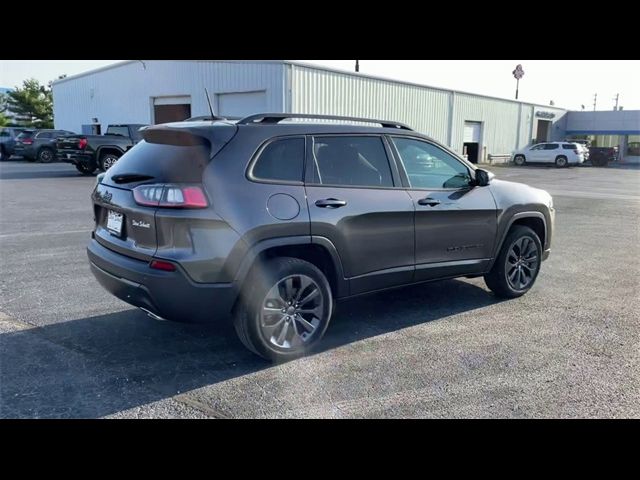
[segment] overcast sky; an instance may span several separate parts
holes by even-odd
[[[520,83],[519,100],[548,105],[553,100],[556,106],[578,110],[584,105],[586,110],[593,110],[594,93],[598,93],[597,110],[612,110],[616,93],[621,95],[619,104],[627,110],[640,110],[640,61],[534,60],[413,60],[361,60],[359,72],[422,84],[505,98],[514,98],[516,82],[511,73],[518,63],[522,63],[525,74]],[[116,60],[86,60],[40,61],[0,60],[0,87],[13,87],[21,83],[23,79],[33,77],[44,83],[56,78],[62,74],[72,75],[116,62]],[[307,62],[345,70],[354,70],[355,60],[302,60]]]

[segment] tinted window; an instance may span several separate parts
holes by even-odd
[[[36,138],[41,139],[48,139],[52,138],[52,133],[50,132],[39,132],[41,133],[37,134]]]
[[[262,151],[252,170],[252,174],[254,178],[269,180],[292,181],[302,181],[305,152],[305,144],[303,138],[288,138],[274,141],[268,144]]]
[[[562,145],[563,149],[569,150],[573,150],[577,148],[575,145],[569,144],[564,144]]]
[[[126,126],[109,126],[107,130],[106,135],[118,135],[122,136],[129,137],[129,128]]]
[[[35,131],[23,131],[23,132],[19,134],[17,138],[20,139],[26,138],[30,138],[33,136],[34,132]]]
[[[551,150],[558,149],[558,144],[545,144],[544,147],[545,150]]]
[[[544,149],[544,144],[540,144],[536,145],[532,147],[531,146],[531,150],[540,150]]]
[[[11,134],[7,131],[0,131],[0,136],[5,137],[9,137],[10,135]]]
[[[314,137],[314,181],[319,184],[353,186],[384,187],[392,187],[393,183],[391,171],[385,149],[381,137],[336,136],[334,137]]]
[[[395,137],[393,140],[400,156],[412,188],[459,188],[468,186],[471,179],[470,173],[467,167],[457,159],[443,150],[430,143],[414,139]]]

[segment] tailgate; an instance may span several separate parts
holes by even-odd
[[[75,151],[80,149],[79,146],[80,139],[86,138],[82,136],[69,136],[67,137],[59,137],[56,142],[56,147],[58,151]]]
[[[119,253],[142,260],[148,260],[153,256],[157,248],[155,217],[156,208],[138,205],[135,201],[131,190],[98,184],[92,196],[94,204],[95,226],[95,239],[104,246]]]

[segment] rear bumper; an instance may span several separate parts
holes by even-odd
[[[84,153],[78,152],[58,151],[56,154],[56,159],[63,162],[71,163],[75,165],[80,164],[88,165],[94,161],[92,155]]]
[[[98,282],[108,291],[122,300],[134,306],[143,308],[167,320],[195,323],[213,322],[229,316],[237,295],[235,285],[230,283],[203,284],[192,282],[180,267],[174,272],[159,271],[150,269],[147,262],[131,258],[112,251],[92,239],[87,249],[91,270]]]

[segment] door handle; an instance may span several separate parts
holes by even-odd
[[[438,200],[433,198],[427,197],[428,198],[423,198],[418,200],[418,204],[420,205],[427,206],[432,206],[432,207],[440,204],[441,202]]]
[[[347,202],[346,201],[333,198],[327,198],[329,199],[325,199],[317,200],[315,203],[316,206],[323,208],[337,208],[341,207],[346,206]]]

